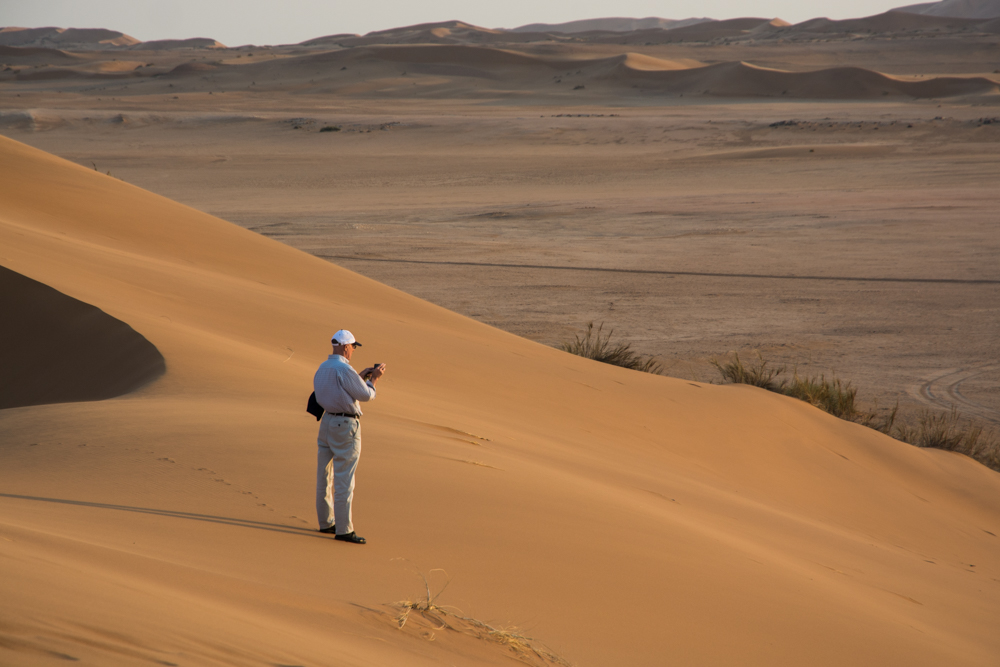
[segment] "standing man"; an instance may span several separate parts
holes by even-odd
[[[350,360],[356,347],[361,346],[350,331],[340,329],[331,339],[333,353],[319,367],[314,377],[314,389],[317,401],[325,411],[321,420],[318,437],[316,504],[321,533],[335,533],[335,539],[363,545],[367,541],[355,533],[352,521],[352,502],[355,483],[355,474],[361,450],[360,423],[361,411],[358,401],[370,401],[376,397],[375,385],[385,371],[385,363],[364,369],[360,375],[350,366]]]

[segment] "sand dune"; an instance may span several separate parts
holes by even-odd
[[[918,30],[929,30],[946,28],[954,30],[973,29],[983,21],[979,19],[971,19],[930,16],[899,11],[890,11],[885,13],[864,18],[840,20],[832,20],[825,18],[817,18],[790,26],[787,30],[793,32],[827,33],[848,32],[858,33],[863,32],[891,33]]]
[[[42,47],[22,47],[0,46],[0,57],[3,57],[6,61],[21,64],[27,64],[46,63],[62,61],[74,61],[79,60],[79,57],[61,50]]]
[[[800,99],[873,99],[886,96],[903,96],[917,99],[996,94],[999,83],[991,78],[971,76],[904,80],[859,67],[843,67],[793,72],[741,62],[721,62],[707,66],[694,58],[659,58],[635,52],[599,57],[563,57],[531,54],[512,45],[506,48],[448,42],[450,31],[472,29],[465,24],[415,26],[416,43],[366,46],[266,59],[208,61],[181,56],[180,64],[154,67],[138,60],[91,60],[69,67],[55,51],[49,65],[5,73],[21,81],[168,77],[196,87],[217,86],[246,88],[259,85],[282,85],[295,80],[306,89],[355,95],[434,96],[545,94],[570,89],[583,98],[589,95],[710,95],[726,97],[780,97]],[[742,31],[759,29],[782,30],[779,22],[756,19],[741,19],[730,22],[705,23],[678,30],[702,31],[700,39],[710,38],[706,30]],[[440,44],[423,43],[426,31],[438,32]],[[919,20],[942,20],[912,15]],[[205,84],[209,72],[213,83]],[[677,29],[662,33],[673,36]],[[30,58],[46,58],[44,53]]]
[[[546,92],[565,82],[598,94],[637,94],[633,87],[642,86],[642,93],[709,95],[735,97],[776,97],[826,99],[870,99],[889,95],[919,98],[994,94],[999,83],[983,77],[941,77],[917,81],[904,81],[862,68],[845,67],[803,72],[790,72],[738,62],[719,63],[709,66],[692,59],[663,59],[635,53],[595,58],[557,58],[532,55],[512,49],[501,49],[484,46],[424,44],[360,47],[238,65],[197,62],[182,63],[166,74],[181,78],[213,71],[218,80],[241,84],[298,81],[315,89],[348,91],[352,94],[383,94],[384,90],[400,96],[437,94],[444,97],[471,94],[467,81],[474,79],[490,80],[491,90]],[[54,78],[72,70],[60,69],[34,71],[26,76]],[[139,70],[128,75],[143,75]]]
[[[542,32],[516,32],[484,28],[459,21],[444,22],[421,24],[373,32],[363,35],[340,34],[311,39],[301,43],[302,46],[333,45],[344,47],[354,47],[376,45],[437,44],[498,44],[557,41],[566,37]]]
[[[779,96],[816,99],[873,99],[889,95],[904,95],[915,98],[929,98],[992,94],[1000,92],[1000,83],[982,77],[970,78],[942,77],[921,81],[904,81],[862,68],[835,68],[811,72],[789,72],[759,67],[741,63],[725,63],[699,68],[668,72],[653,72],[626,67],[629,78],[653,85],[667,93],[701,93],[728,97]]]
[[[219,65],[213,63],[195,62],[188,62],[176,66],[167,73],[167,76],[178,76],[193,75],[212,71],[218,69]]]
[[[131,46],[140,43],[137,39],[117,31],[104,29],[59,28],[52,27],[34,28],[4,27],[0,31],[0,45],[13,46],[51,47],[84,49]]]
[[[168,39],[143,42],[118,31],[103,29],[58,28],[52,27],[36,28],[0,27],[0,47],[45,48],[57,47],[61,49],[86,50],[103,49],[164,50],[209,48],[227,48],[222,43],[209,38]]]
[[[0,139],[0,264],[124,322],[163,353],[168,372],[139,392],[107,401],[14,408],[0,413],[0,547],[10,575],[0,579],[0,655],[6,663],[79,658],[96,664],[137,663],[330,664],[501,664],[510,649],[415,620],[401,630],[385,605],[423,591],[414,569],[430,574],[435,589],[452,578],[439,602],[498,625],[519,624],[572,664],[841,664],[988,665],[998,656],[1000,477],[959,454],[913,448],[794,400],[748,387],[719,387],[605,366],[492,329],[192,209],[6,139]],[[313,530],[311,486],[315,422],[302,411],[313,370],[328,351],[326,337],[344,325],[364,337],[357,363],[387,362],[389,371],[364,419],[365,444],[355,520],[370,544],[360,549],[324,538]]]
[[[897,8],[897,11],[905,11],[927,15],[948,17],[971,18],[993,18],[1000,17],[1000,1],[996,0],[941,0],[941,1],[908,6]]]
[[[609,18],[584,19],[555,24],[539,23],[528,24],[512,29],[511,32],[543,32],[578,33],[597,31],[628,32],[653,29],[673,29],[704,22],[712,20],[707,18],[694,18],[675,20],[655,17],[639,18],[607,17]]]
[[[167,50],[197,48],[206,48],[213,49],[226,48],[225,45],[213,39],[207,38],[189,38],[187,39],[175,39],[153,40],[139,43],[132,46],[131,49],[136,50]]]
[[[670,39],[682,39],[700,41],[729,37],[741,36],[762,26],[787,26],[788,23],[780,19],[748,18],[738,18],[726,20],[716,21],[680,28],[668,30],[669,35],[664,35]]]

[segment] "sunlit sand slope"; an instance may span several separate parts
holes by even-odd
[[[601,365],[489,328],[184,206],[3,138],[0,142],[0,264],[125,322],[163,353],[167,374],[136,392],[106,401],[13,408],[0,412],[0,662],[7,664],[137,664],[340,665],[509,664],[510,648],[415,619],[400,630],[385,604],[424,593],[414,569],[429,576],[433,592],[452,580],[438,602],[495,625],[516,624],[574,665],[843,665],[847,664],[994,665],[1000,653],[1000,476],[958,454],[914,448],[827,415],[801,402],[748,387],[716,387]],[[315,367],[329,353],[326,339],[345,326],[362,340],[356,365],[388,364],[376,401],[366,407],[355,519],[365,547],[342,544],[316,533],[312,509],[315,422],[302,411]]]

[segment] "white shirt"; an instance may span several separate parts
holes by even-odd
[[[343,356],[332,354],[319,367],[314,377],[314,389],[317,401],[327,412],[355,414],[359,416],[363,414],[358,402],[362,401],[366,402],[374,399],[377,394],[371,380],[364,382]]]

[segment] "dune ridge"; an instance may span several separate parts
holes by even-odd
[[[787,27],[787,32],[822,33],[853,32],[869,32],[890,33],[914,30],[931,30],[936,28],[963,29],[972,29],[984,22],[980,19],[933,16],[893,10],[884,13],[862,18],[839,20],[824,18],[813,19]]]
[[[146,67],[142,62],[87,63],[77,66],[58,64],[13,72],[12,76],[19,81],[156,78],[185,79],[204,88],[198,77],[211,73],[214,81],[244,87],[298,82],[302,89],[328,93],[342,90],[354,95],[382,95],[384,90],[401,97],[437,95],[443,97],[473,94],[473,90],[454,84],[479,79],[489,82],[489,89],[474,94],[485,95],[563,92],[586,89],[578,95],[704,95],[739,98],[769,97],[795,99],[878,99],[889,95],[916,99],[996,95],[1000,82],[983,76],[935,77],[918,80],[894,77],[861,67],[838,67],[807,71],[788,71],[737,61],[708,64],[689,58],[665,59],[634,52],[605,57],[573,58],[534,55],[514,49],[462,44],[396,44],[358,47],[297,55],[245,64],[228,61],[187,61],[169,68]]]
[[[66,28],[46,27],[38,28],[0,27],[0,45],[30,47],[50,47],[88,49],[96,49],[112,47],[127,47],[140,43],[136,38],[117,31],[99,28]]]
[[[237,661],[260,655],[277,664],[321,663],[335,652],[352,664],[498,664],[508,659],[501,646],[401,631],[383,607],[419,587],[410,569],[444,568],[453,579],[446,599],[474,617],[529,625],[533,635],[574,664],[662,664],[664,656],[716,664],[842,664],[847,661],[985,665],[1000,651],[996,632],[1000,485],[996,473],[954,453],[915,449],[796,401],[749,387],[721,387],[627,371],[559,352],[474,322],[205,214],[7,139],[0,139],[0,262],[127,323],[162,351],[168,372],[138,394],[94,403],[15,408],[0,413],[0,547],[18,576],[0,579],[3,652],[21,659],[29,649],[94,660]],[[312,531],[311,492],[315,422],[302,412],[313,370],[329,351],[325,336],[346,324],[365,337],[358,363],[386,361],[391,369],[366,415],[364,471],[358,486],[357,523],[370,540],[363,551],[346,549]]]
[[[726,97],[783,96],[814,99],[875,99],[889,95],[903,95],[914,98],[929,98],[992,94],[1000,92],[1000,83],[984,77],[967,78],[941,77],[920,81],[904,81],[862,68],[850,67],[834,68],[809,72],[790,72],[760,67],[744,62],[723,63],[697,68],[667,71],[634,68],[624,61],[622,67],[630,78],[658,86],[662,91],[670,93],[702,93]]]
[[[936,16],[966,18],[995,18],[1000,17],[1000,3],[996,0],[942,0],[938,2],[923,3],[896,8],[896,11],[903,11],[926,15]]]
[[[409,66],[412,77],[425,73],[490,78],[515,90],[551,86],[560,71],[573,75],[574,86],[603,85],[609,90],[628,92],[633,85],[641,84],[644,91],[668,95],[707,94],[723,97],[780,97],[818,99],[875,99],[888,95],[922,98],[996,94],[1000,83],[984,77],[939,77],[918,81],[902,80],[859,67],[843,67],[804,72],[794,72],[765,68],[742,62],[727,62],[708,65],[690,61],[670,61],[632,53],[604,58],[574,59],[543,57],[485,46],[420,44],[367,47],[286,58],[279,61],[227,68],[233,73],[240,72],[258,82],[265,77],[301,77],[305,71],[311,79],[324,73],[332,77],[340,76],[338,68],[352,62],[356,66],[378,68],[390,63]],[[399,70],[377,70],[362,74],[362,80],[399,73]],[[202,71],[214,65],[197,63],[190,66]],[[419,70],[419,65],[436,65],[434,70]],[[175,72],[194,70],[183,64]],[[319,81],[316,85],[328,85],[329,81]]]
[[[129,47],[133,50],[160,50],[183,49],[196,48],[223,49],[227,47],[222,43],[210,38],[189,38],[185,39],[168,39],[145,41]]]
[[[895,77],[854,65],[793,72],[742,61],[704,62],[691,58],[661,58],[631,50],[615,55],[574,57],[534,53],[514,45],[469,44],[452,38],[456,31],[481,30],[458,22],[409,27],[414,43],[401,38],[390,44],[380,35],[366,36],[366,45],[290,54],[280,58],[224,58],[208,61],[201,55],[163,66],[139,61],[75,61],[59,52],[22,56],[35,67],[20,69],[9,67],[0,76],[26,82],[101,79],[184,79],[197,89],[284,85],[295,80],[301,92],[374,96],[454,98],[458,96],[573,95],[582,99],[693,95],[740,98],[833,99],[877,99],[887,96],[917,99],[996,95],[1000,82],[985,76],[941,76],[918,79]],[[703,31],[746,32],[803,29],[802,25],[783,28],[783,22],[760,19],[739,19],[729,22],[702,23],[678,30],[702,31],[702,39],[711,37]],[[823,18],[814,24],[821,30],[834,24]],[[941,20],[907,13],[918,20]],[[430,32],[438,43],[427,43]],[[323,37],[317,44],[331,45]]]
[[[606,18],[584,19],[554,24],[542,23],[536,23],[528,24],[511,29],[512,32],[546,32],[577,33],[601,31],[624,32],[653,29],[673,29],[704,22],[712,21],[712,19],[705,18],[667,19],[656,17],[636,18],[608,17]]]

